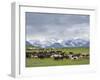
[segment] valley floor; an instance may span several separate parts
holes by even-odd
[[[46,58],[42,59],[36,58],[26,58],[26,67],[36,67],[49,66],[57,66],[70,65],[82,65],[89,64],[90,63],[90,59],[88,58],[82,58],[74,60],[68,59],[59,60],[55,60],[52,58]],[[74,52],[74,54],[81,53],[91,54],[89,52],[89,48],[62,48],[64,49],[61,48],[59,49],[54,49],[56,52],[56,50],[60,50],[61,51],[66,53],[64,54],[68,54],[70,52]],[[32,52],[36,52],[40,50],[31,50]],[[49,51],[52,49],[48,48],[50,49],[46,49],[44,50]]]
[[[57,66],[70,65],[83,65],[91,63],[89,61],[89,59],[83,59],[73,60],[69,59],[59,60],[55,60],[50,58],[42,59],[41,59],[27,58],[26,61],[26,67],[36,67],[49,66]]]

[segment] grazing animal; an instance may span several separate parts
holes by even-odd
[[[45,55],[43,54],[38,54],[38,58],[43,59],[45,58]]]
[[[64,57],[65,59],[69,59],[69,58],[68,54],[65,54]]]
[[[81,55],[80,53],[78,54],[74,54],[73,52],[69,52],[68,57],[73,60],[74,59],[79,59]]]
[[[32,56],[35,58],[38,58],[38,56],[36,55]]]
[[[64,57],[60,54],[55,54],[51,55],[51,58],[54,58],[54,60],[63,60]]]
[[[71,60],[72,59],[79,59],[79,57],[77,56],[72,56]]]

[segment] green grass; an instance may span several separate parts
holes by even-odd
[[[57,51],[58,50],[65,52],[65,54],[68,54],[70,52],[74,52],[75,54],[80,53],[89,53],[89,48],[79,48],[75,47],[77,48],[57,48],[53,49],[49,48],[45,48],[44,50],[36,49],[31,50],[27,50],[25,51],[32,52],[45,51],[49,51],[53,50]]]
[[[60,60],[55,60],[51,58],[41,59],[27,58],[26,59],[26,67],[36,67],[49,66],[56,66],[69,65],[80,65],[89,64],[89,59],[84,59],[86,58],[75,60],[68,59]],[[53,50],[59,50],[65,52],[65,54],[68,54],[70,52],[74,52],[74,54],[81,53],[85,53],[89,54],[89,48],[58,48]],[[40,51],[38,49],[36,50],[30,50],[33,52]],[[50,49],[50,48],[48,49],[43,49],[47,51],[52,49]]]
[[[89,59],[83,59],[73,60],[69,59],[59,60],[55,60],[50,58],[42,59],[41,59],[27,58],[26,61],[26,67],[35,67],[48,66],[55,66],[68,65],[78,65],[89,64]]]

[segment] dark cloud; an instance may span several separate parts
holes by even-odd
[[[60,37],[58,36],[62,37],[69,36],[67,37],[72,36],[73,38],[76,32],[78,37],[78,34],[80,37],[80,33],[82,37],[83,36],[87,34],[88,36],[89,34],[89,15],[83,15],[67,14],[58,14],[44,13],[40,13],[26,12],[26,31],[27,37],[34,35],[36,36],[37,35],[44,36],[48,38],[51,37]],[[70,30],[72,29],[72,31],[68,31]],[[81,34],[82,33],[84,32],[84,34]],[[81,29],[78,29],[79,28]]]
[[[86,15],[88,16],[84,15],[80,15],[70,14],[67,15],[63,14],[55,14],[51,13],[53,14],[49,13],[38,13],[26,12],[26,25],[30,25],[34,26],[32,25],[36,26],[40,26],[38,27],[45,25],[49,25],[47,24],[52,25],[70,25],[84,23],[89,23],[89,18],[88,17],[90,16]]]

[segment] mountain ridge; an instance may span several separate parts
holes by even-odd
[[[33,40],[27,41],[25,42],[29,42],[31,45],[42,48],[58,48],[71,47],[89,47],[90,43],[89,40],[81,39],[70,39],[68,40],[57,40],[53,42],[54,41],[47,41]]]

